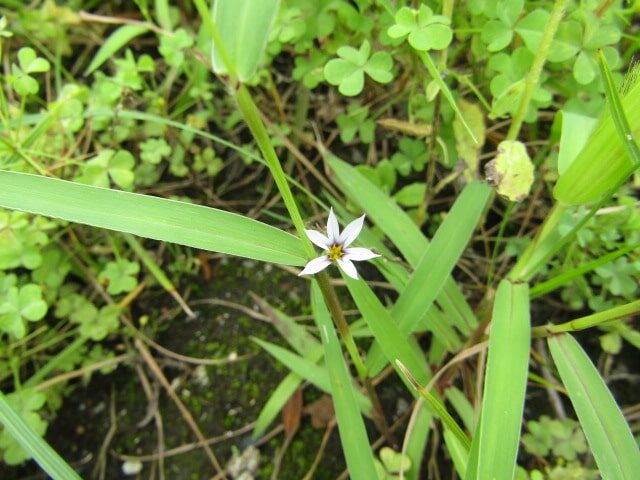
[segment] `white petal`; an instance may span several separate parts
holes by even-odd
[[[354,220],[346,226],[339,238],[339,243],[344,247],[349,246],[357,237],[361,231],[363,226],[365,215],[364,215]]]
[[[343,257],[337,260],[338,264],[343,271],[350,277],[357,280],[358,278],[358,274],[356,269],[354,265],[350,260],[345,257]]]
[[[333,244],[337,242],[340,236],[339,226],[337,218],[334,213],[331,207],[330,211],[327,224],[327,235],[330,243]]]
[[[353,261],[361,261],[373,259],[381,256],[366,248],[356,247],[352,247],[344,249],[345,254],[343,258]]]
[[[314,259],[308,262],[303,270],[298,274],[299,276],[304,275],[309,275],[314,274],[322,270],[331,264],[331,262],[326,255]]]
[[[304,229],[307,236],[311,241],[313,243],[317,246],[324,250],[328,249],[330,245],[329,239],[326,236],[319,232],[314,230],[310,230]]]

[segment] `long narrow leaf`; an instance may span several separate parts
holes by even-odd
[[[640,452],[627,423],[610,391],[587,355],[574,338],[566,333],[549,338],[550,351],[568,393],[604,480],[630,480],[638,478],[638,468],[640,464]]]
[[[479,433],[477,479],[512,479],[514,475],[516,459],[520,436],[527,378],[530,342],[530,327],[528,286],[524,284],[516,284],[503,280],[497,289],[492,317],[488,351],[488,355]]]
[[[389,313],[364,280],[355,280],[343,275],[350,293],[362,315],[374,336],[387,360],[394,366],[411,392],[415,391],[413,386],[398,367],[397,363],[398,359],[421,385],[425,385],[431,377],[430,370],[418,345],[414,338],[405,336]]]
[[[315,280],[312,284],[312,303],[315,319],[320,331],[325,353],[325,361],[331,385],[331,391],[342,445],[351,479],[373,479],[377,478],[372,451],[369,445],[369,441],[362,417],[358,410],[357,393],[355,389],[341,350],[340,344],[326,306],[323,301],[321,292]]]
[[[254,337],[253,340],[275,358],[289,368],[290,370],[299,375],[324,392],[330,394],[332,393],[329,376],[326,368],[315,363],[304,357],[297,355],[286,349],[260,339]],[[367,397],[360,392],[357,392],[356,399],[362,412],[368,414],[371,410],[371,403]]]
[[[139,25],[124,25],[114,31],[102,45],[83,74],[86,76],[90,74],[97,69],[130,41],[134,38],[147,32],[149,28]]]
[[[248,218],[220,210],[167,199],[90,186],[34,175],[12,172],[0,171],[0,206],[62,219],[83,224],[124,232],[155,239],[265,261],[293,265],[305,264],[305,255],[299,239],[278,229]]]
[[[11,406],[2,392],[0,392],[0,421],[8,431],[33,458],[50,477],[55,480],[80,480],[80,476],[58,455],[44,439],[35,433],[32,429]]]
[[[452,272],[471,236],[490,196],[491,190],[487,185],[479,182],[469,183],[456,200],[416,267],[414,272],[392,309],[392,317],[398,320],[400,330],[405,336],[410,334],[417,326],[436,298]],[[367,358],[367,363],[374,375],[385,365],[380,362],[381,354],[379,346],[374,343]]]

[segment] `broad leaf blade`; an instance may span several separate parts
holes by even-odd
[[[222,43],[235,67],[240,81],[247,81],[253,76],[262,60],[269,34],[279,8],[279,0],[215,0],[212,10],[212,18],[220,33]],[[219,74],[227,73],[227,67],[224,63],[215,44],[212,53],[213,70]]]
[[[4,171],[0,171],[0,206],[62,219],[69,221],[133,234],[158,240],[270,262],[292,265],[301,265],[305,263],[305,254],[299,239],[287,233],[257,221],[224,211],[167,199],[90,186],[34,175]]]
[[[528,286],[524,284],[515,284],[505,280],[500,283],[496,294],[491,325],[486,373],[479,434],[477,479],[512,479],[514,475],[516,459],[520,436],[528,369],[530,341],[530,327]]]
[[[588,441],[603,478],[609,480],[631,480],[637,478],[640,464],[640,453],[627,423],[610,391],[587,355],[574,338],[566,333],[549,338],[549,345],[551,353],[578,417],[582,428]]]

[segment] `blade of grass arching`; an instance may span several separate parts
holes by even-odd
[[[635,250],[640,249],[640,243],[636,243],[619,249],[602,256],[592,261],[571,270],[562,273],[544,282],[538,284],[531,288],[530,294],[532,299],[546,294],[569,283],[573,280],[606,264],[607,264],[628,253]]]
[[[368,217],[382,230],[404,256],[411,266],[415,268],[430,243],[409,216],[399,207],[397,203],[353,167],[331,154],[327,153],[325,159],[337,177],[344,193],[366,213]],[[441,293],[437,299],[438,303],[452,301],[458,306],[449,313],[453,315],[451,322],[471,325],[476,322],[475,317],[472,310],[458,286],[452,278],[448,278]]]
[[[432,413],[439,417],[443,424],[457,439],[464,448],[469,451],[471,444],[470,440],[451,415],[450,415],[442,401],[439,399],[417,381],[401,361],[397,360],[395,362],[397,368],[402,372],[402,376],[410,383],[412,387],[425,401],[426,406],[430,409]]]
[[[320,331],[325,354],[325,361],[331,385],[331,393],[337,420],[340,437],[347,465],[351,478],[356,479],[376,479],[377,475],[374,465],[374,459],[364,423],[358,408],[358,392],[355,388],[343,355],[337,335],[317,282],[313,280],[311,300],[315,321]]]
[[[640,452],[626,421],[610,391],[587,355],[574,338],[566,333],[549,338],[550,351],[570,398],[601,474],[604,479],[629,480],[637,478],[640,464]]]
[[[305,327],[283,312],[272,306],[264,299],[250,292],[251,297],[267,315],[271,322],[281,335],[295,351],[304,356],[309,352],[320,347],[320,343]]]
[[[302,382],[303,378],[295,373],[289,373],[278,385],[271,394],[261,410],[256,420],[252,436],[256,438],[262,435],[282,410],[286,403]],[[323,352],[322,347],[306,353],[305,357],[315,364],[323,357]]]
[[[476,423],[476,415],[473,407],[464,394],[456,387],[450,387],[445,392],[445,397],[453,407],[457,414],[461,419],[466,429],[472,433],[475,431]]]
[[[515,284],[503,279],[499,285],[496,293],[489,336],[488,354],[481,414],[481,425],[479,431],[479,448],[477,474],[477,479],[513,479],[520,436],[527,379],[530,343],[530,327],[528,285],[524,284]]]
[[[134,38],[148,32],[148,28],[138,25],[124,25],[115,30],[105,41],[93,58],[89,65],[84,72],[85,77],[93,72],[109,59],[113,57],[115,53],[126,45]]]
[[[618,136],[631,160],[634,170],[640,166],[640,149],[634,139],[634,132],[630,125],[628,118],[623,107],[621,98],[618,92],[613,79],[612,74],[608,66],[605,55],[600,49],[598,52],[601,75],[604,80],[605,90],[611,114]],[[639,75],[640,73],[634,71],[631,75]],[[637,78],[632,81],[638,81]]]
[[[127,233],[122,233],[123,237],[145,266],[162,287],[173,297],[183,310],[189,317],[194,318],[195,315],[167,276],[136,238],[135,236]]]
[[[260,346],[289,369],[326,393],[331,394],[331,388],[329,376],[326,368],[315,363],[305,357],[296,354],[286,349],[252,336],[252,340]],[[362,412],[369,415],[371,411],[371,403],[365,395],[357,390],[356,399],[359,407]]]
[[[402,292],[400,294],[391,312],[392,317],[396,319],[401,332],[406,336],[414,330],[439,294],[467,245],[491,194],[491,189],[485,183],[473,182],[468,184],[456,200],[437,231]],[[380,361],[382,357],[379,347],[373,344],[367,356],[367,365],[375,376],[385,364]]]
[[[387,310],[364,280],[360,279],[356,280],[342,274],[349,291],[363,317],[387,360],[399,372],[400,376],[412,393],[414,388],[404,374],[400,374],[399,368],[396,364],[396,359],[401,362],[421,384],[426,384],[431,377],[430,370],[418,345],[413,337],[407,337],[400,329]]]
[[[478,141],[469,125],[467,123],[464,117],[459,109],[451,92],[444,80],[435,63],[429,54],[426,52],[417,51],[419,57],[422,61],[434,81],[435,81],[443,95],[460,120],[470,136],[477,145]]]
[[[323,358],[323,351],[319,341],[302,326],[290,317],[272,306],[260,297],[251,293],[252,298],[269,317],[277,330],[297,352],[312,363],[316,364]],[[294,373],[289,373],[280,383],[272,393],[263,407],[256,421],[253,433],[254,438],[262,435],[266,429],[281,411],[288,400],[302,382],[302,377]]]
[[[167,199],[107,189],[39,176],[5,171],[0,171],[0,206],[63,219],[69,221],[124,232],[155,239],[259,260],[292,265],[301,265],[305,263],[306,256],[299,239],[281,230],[245,217],[220,210]]]
[[[68,465],[44,439],[33,431],[33,430],[13,408],[9,403],[5,395],[0,390],[0,422],[4,427],[33,458],[48,475],[54,480],[80,480],[80,476]]]

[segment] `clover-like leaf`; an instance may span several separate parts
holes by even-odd
[[[95,157],[82,165],[82,174],[74,179],[78,182],[93,185],[105,188],[110,188],[110,178],[117,185],[123,189],[128,190],[132,189],[134,178],[133,168],[135,163],[134,157],[127,151],[123,150],[114,151],[109,149],[102,151]]]
[[[46,59],[37,56],[36,52],[31,47],[23,47],[18,52],[18,58],[20,69],[27,74],[47,72],[50,68],[50,64]]]
[[[140,144],[140,158],[144,161],[155,165],[159,163],[163,158],[168,157],[171,153],[171,148],[163,138],[151,138]]]
[[[29,426],[37,435],[44,436],[48,425],[38,412],[45,404],[46,400],[46,396],[40,392],[36,392],[31,389],[24,389],[11,393],[6,396],[8,402],[18,414]],[[32,457],[23,448],[11,433],[2,427],[0,427],[0,450],[3,461],[9,465],[17,465]]]
[[[107,290],[111,295],[132,291],[138,284],[136,277],[140,268],[138,263],[126,261],[122,259],[107,263],[105,267],[98,277],[99,280],[108,284]]]
[[[177,68],[181,66],[184,60],[184,55],[183,50],[192,46],[193,44],[193,38],[188,34],[186,30],[179,28],[171,35],[161,35],[160,40],[160,44],[158,49],[160,53],[164,58],[168,65]]]
[[[387,32],[390,38],[402,38],[406,37],[410,45],[415,49],[420,51],[439,50],[446,48],[451,42],[453,35],[450,25],[450,20],[446,17],[439,15],[434,15],[433,11],[423,3],[418,11],[412,9],[408,7],[404,7],[398,10],[395,16],[395,25],[390,26]]]
[[[501,50],[510,44],[512,40],[514,32],[514,27],[523,8],[524,4],[524,0],[499,0],[496,4],[495,14],[496,18],[488,21],[484,25],[481,34],[482,41],[488,45],[487,47],[489,51],[494,52]]]
[[[423,169],[426,162],[426,147],[424,141],[404,137],[399,140],[399,151],[393,154],[391,158],[391,163],[401,176],[408,176],[412,170],[419,171]]]
[[[71,321],[80,325],[80,335],[98,342],[103,339],[118,328],[119,322],[118,318],[119,310],[116,305],[109,305],[98,310],[96,305],[86,300],[80,302],[79,306],[71,313],[69,317]]]
[[[426,191],[426,183],[413,183],[402,187],[393,197],[399,205],[410,207],[414,207],[419,205],[424,198]]]
[[[42,296],[42,292],[39,286],[35,284],[29,284],[19,287],[13,286],[8,289],[0,301],[0,330],[11,334],[18,339],[23,338],[26,333],[25,321],[29,321],[34,322],[42,319],[45,315],[47,311],[47,305]]]
[[[339,92],[346,96],[356,96],[363,90],[365,73],[378,83],[389,83],[393,78],[391,71],[393,64],[391,57],[387,52],[376,52],[370,58],[371,47],[369,42],[365,39],[359,49],[347,46],[340,47],[337,51],[339,58],[330,60],[324,67],[324,76],[331,85],[338,85]]]
[[[324,75],[323,68],[327,60],[327,56],[322,52],[318,50],[312,50],[307,58],[303,56],[296,56],[295,61],[295,67],[292,73],[294,80],[302,80],[302,83],[309,89],[315,89],[324,79]]]
[[[356,103],[351,103],[346,112],[341,114],[337,117],[336,122],[340,130],[340,138],[345,143],[349,143],[354,139],[356,135],[359,135],[361,141],[367,144],[373,142],[375,127],[375,122],[369,116],[369,109]]]

